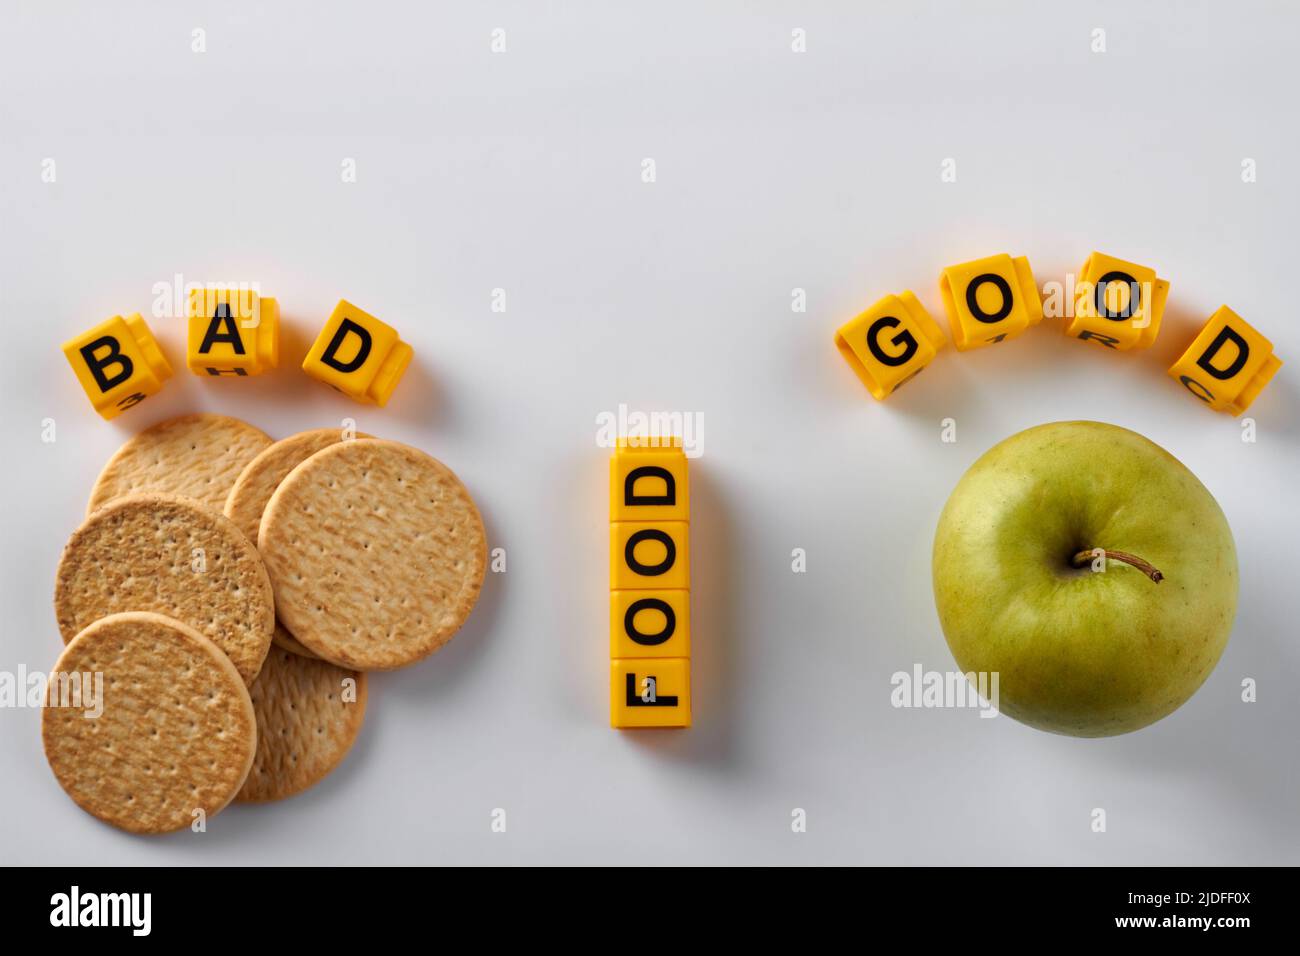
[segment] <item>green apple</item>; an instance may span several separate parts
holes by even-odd
[[[1212,495],[1184,465],[1160,447],[1132,431],[1104,423],[1079,421],[1045,424],[1016,434],[987,451],[962,477],[943,509],[935,536],[932,565],[936,607],[949,647],[963,672],[998,673],[999,710],[1046,732],[1089,737],[1121,734],[1145,727],[1181,707],[1208,677],[1227,643],[1236,609],[1238,576],[1234,542],[1226,519]]]

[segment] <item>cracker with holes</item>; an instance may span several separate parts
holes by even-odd
[[[99,509],[74,532],[65,547],[56,573],[55,612],[62,636],[66,643],[99,617],[121,611],[149,611],[175,618],[207,637],[228,656],[246,683],[252,684],[269,649],[275,618],[273,593],[263,562],[252,542],[228,518],[185,498],[157,493],[120,497]]]
[[[237,798],[241,802],[263,802],[283,799],[311,787],[325,777],[342,761],[352,746],[363,724],[367,698],[366,673],[341,668],[320,659],[309,659],[277,647],[272,649],[250,692],[257,721],[258,739],[252,768]]]
[[[307,458],[280,483],[262,515],[258,544],[275,592],[277,610],[284,625],[314,654],[341,667],[363,670],[387,670],[409,665],[439,650],[459,630],[477,601],[486,568],[487,548],[483,523],[474,502],[456,475],[440,462],[418,450],[393,441],[372,439],[333,444]]]
[[[317,429],[300,433],[275,442],[263,450],[245,466],[235,481],[224,504],[224,512],[253,542],[257,541],[261,518],[267,504],[278,485],[296,466],[316,452],[338,442],[372,436],[336,429]],[[281,625],[278,621],[272,639],[276,645],[299,655],[310,657],[316,656]]]
[[[131,494],[158,492],[188,497],[220,513],[234,483],[246,464],[271,443],[271,439],[257,428],[235,418],[212,414],[191,414],[167,420],[140,432],[125,443],[107,463],[94,484],[87,508],[88,515],[114,499]]]
[[[158,614],[131,611],[100,618],[73,637],[55,665],[41,719],[45,755],[61,788],[83,809],[107,823],[135,833],[162,833],[183,829],[215,815],[232,800],[244,782],[254,759],[257,730],[253,704],[240,673],[218,647],[190,626]]]

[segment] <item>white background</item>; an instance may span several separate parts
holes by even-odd
[[[0,305],[5,436],[0,669],[49,669],[61,647],[50,603],[55,565],[101,464],[129,434],[173,414],[204,409],[242,416],[277,437],[356,416],[360,429],[420,446],[454,467],[474,494],[509,571],[489,576],[472,620],[444,652],[406,671],[375,676],[364,734],[343,767],[312,791],[278,805],[230,808],[203,833],[142,840],[101,826],[64,797],[42,759],[37,710],[0,710],[0,861],[49,863],[454,863],[1300,863],[1296,505],[1299,340],[1295,303],[1297,11],[1281,3],[692,4],[468,4],[419,10],[387,3],[201,4],[4,4],[0,29]],[[962,471],[990,445],[1025,426],[1067,418],[1101,419],[1139,430],[1181,458],[1219,498],[1237,537],[1242,583],[1236,631],[1218,668],[1191,702],[1161,724],[1120,739],[1076,741],[966,711],[892,709],[892,672],[953,667],[933,609],[928,562],[937,513]],[[692,464],[695,728],[685,732],[619,734],[607,728],[607,451],[596,446],[596,416],[620,404],[701,415],[704,454]],[[941,267],[996,252],[1028,255],[1040,285],[1076,269],[1094,248],[1156,267],[1173,284],[1164,330],[1150,351],[1120,355],[1064,338],[1052,319],[1015,342],[969,354],[948,350],[886,404],[873,401],[832,346],[833,329],[883,294],[911,287],[937,316]],[[180,321],[153,317],[154,286],[182,281],[254,281],[281,302],[286,339],[281,369],[256,381],[204,381],[184,371]],[[1252,409],[1259,441],[1242,443],[1240,421],[1206,410],[1163,373],[1208,315],[1225,301],[1271,338],[1287,365]],[[92,413],[58,345],[112,313],[144,312],[178,370],[164,392],[109,425]],[[386,410],[360,407],[303,376],[296,362],[340,296],[389,321],[414,347],[417,359]],[[1259,680],[1258,703],[1240,702],[1244,677]],[[808,573],[791,573],[791,549],[807,549]],[[807,834],[790,832],[794,807],[807,810]],[[957,443],[939,441],[943,418],[957,420]],[[490,832],[492,809],[507,810],[507,833]],[[507,312],[490,311],[492,289],[507,290]],[[1257,161],[1258,182],[1242,183],[1242,159]],[[940,181],[944,158],[957,161],[957,183]],[[807,290],[807,312],[791,311],[792,289]],[[505,30],[507,53],[491,53],[492,29]],[[791,52],[793,29],[806,30],[807,53]],[[641,182],[642,159],[655,159],[657,182]],[[1107,833],[1089,828],[1096,807],[1107,810]],[[43,419],[57,421],[57,442],[41,442]],[[206,30],[206,53],[191,52],[193,29]],[[357,183],[341,182],[344,159],[356,160]]]

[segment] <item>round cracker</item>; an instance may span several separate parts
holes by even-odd
[[[316,452],[337,442],[370,436],[359,433],[355,434],[338,429],[317,429],[299,433],[271,444],[248,462],[235,481],[224,503],[224,511],[251,540],[256,542],[261,518],[266,505],[278,485],[296,466]],[[278,622],[272,638],[276,645],[299,655],[316,657]]]
[[[94,513],[73,534],[64,549],[56,574],[55,611],[61,633],[66,643],[97,618],[120,611],[151,611],[175,618],[199,631],[227,654],[246,683],[252,684],[268,651],[275,620],[273,590],[257,549],[228,518],[174,495],[146,494],[118,498]]]
[[[224,503],[224,513],[253,541],[257,540],[262,514],[277,486],[296,466],[316,452],[338,442],[371,436],[335,428],[305,431],[274,442],[265,448],[246,464],[234,482]]]
[[[262,802],[283,799],[308,789],[329,774],[344,758],[352,746],[364,721],[367,698],[366,673],[341,668],[320,659],[309,659],[280,648],[273,648],[250,692],[257,720],[258,740],[252,768],[236,799],[241,802]],[[349,695],[347,681],[353,681],[354,699]]]
[[[256,749],[256,718],[248,690],[229,658],[206,637],[179,621],[148,612],[126,612],[105,617],[90,624],[67,645],[54,668],[42,717],[42,737],[46,757],[61,787],[83,809],[107,823],[135,833],[165,833],[191,826],[201,810],[207,818],[217,814],[236,795],[248,774]],[[65,696],[63,675],[75,675],[96,700]]]
[[[126,442],[108,461],[93,486],[87,508],[88,515],[112,500],[130,494],[157,492],[184,496],[218,512],[222,509],[232,486],[246,464],[271,443],[269,436],[253,426],[234,418],[212,414],[192,414],[164,421],[141,432]]]
[[[307,458],[280,483],[263,514],[258,543],[274,588],[279,615],[287,628],[316,655],[340,666],[364,670],[384,670],[405,666],[438,651],[464,623],[478,598],[486,566],[487,546],[481,517],[465,487],[447,467],[421,451],[393,441],[374,439],[332,445]]]

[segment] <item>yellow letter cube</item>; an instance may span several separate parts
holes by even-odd
[[[214,376],[246,376],[259,374],[278,365],[279,333],[278,301],[245,288],[211,288],[193,289],[188,300],[187,339],[187,366],[196,374]]]
[[[384,407],[413,357],[412,348],[400,340],[396,330],[345,300],[340,300],[301,365],[304,372],[360,402]]]
[[[611,590],[610,619],[610,658],[651,657],[690,658],[690,629],[689,590]]]
[[[610,526],[610,548],[611,590],[628,589],[689,589],[689,540],[687,522],[613,522]]]
[[[610,702],[611,726],[617,728],[674,727],[689,727],[691,723],[689,661],[681,658],[633,659],[612,659],[610,673]]]
[[[944,342],[943,332],[911,291],[905,291],[900,296],[888,295],[879,300],[868,309],[839,328],[835,337],[837,348],[876,400],[883,400],[932,361]]]
[[[689,521],[689,484],[686,458],[679,439],[631,438],[619,439],[617,448],[610,460],[610,521],[654,520]]]
[[[158,391],[173,373],[171,367],[143,318],[137,313],[127,317],[115,316],[63,344],[62,350],[97,412],[105,419],[111,419]]]
[[[1040,322],[1043,316],[1042,301],[1027,258],[1000,254],[948,267],[941,273],[940,286],[955,346],[961,352],[997,343],[1016,336]]]
[[[1224,304],[1213,314],[1185,352],[1167,372],[1192,394],[1213,409],[1239,415],[1247,409],[1284,363],[1272,353],[1272,343]]]
[[[1064,328],[1065,335],[1120,351],[1149,347],[1157,338],[1170,284],[1159,278],[1152,269],[1093,251],[1081,269],[1076,285],[1074,315]]]

